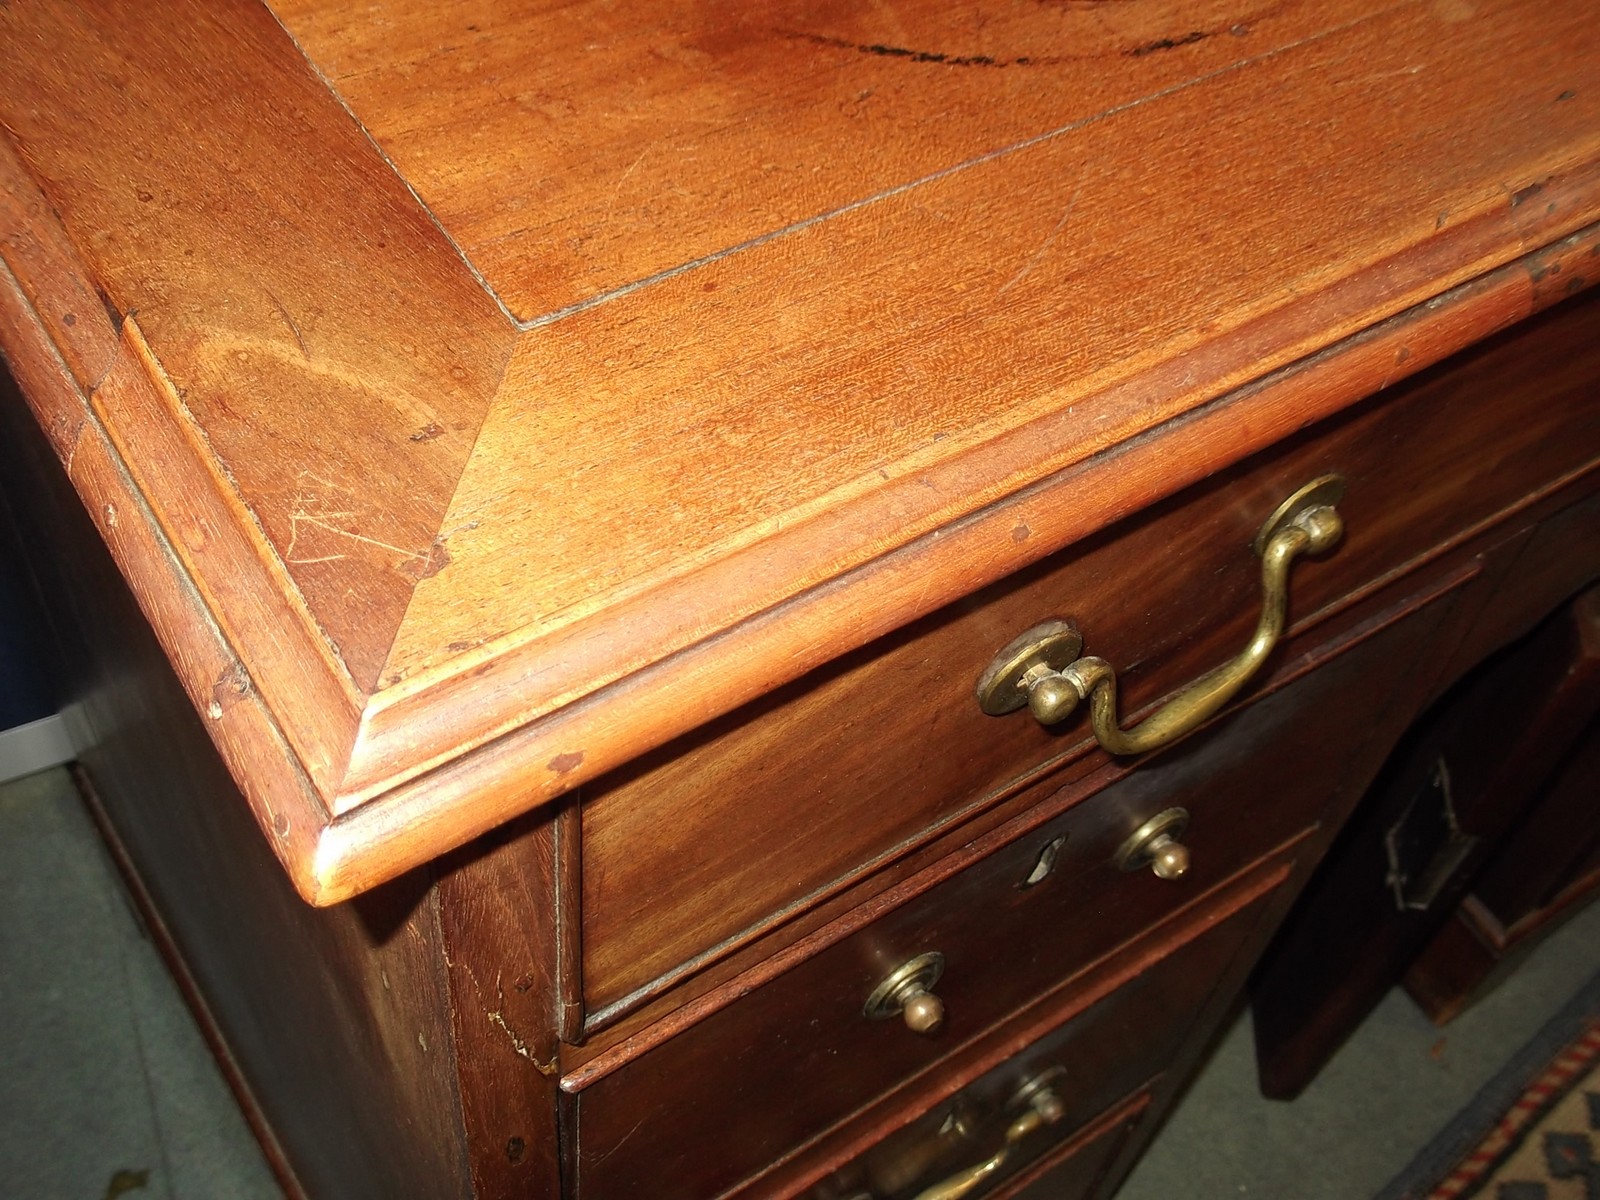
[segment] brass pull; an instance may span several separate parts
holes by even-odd
[[[1156,877],[1165,880],[1178,880],[1186,874],[1190,865],[1190,852],[1179,840],[1188,825],[1189,813],[1181,807],[1174,807],[1163,811],[1142,824],[1123,844],[1114,858],[1115,866],[1124,871],[1135,871],[1148,866]]]
[[[1012,1106],[1024,1106],[1022,1112],[1007,1126],[1001,1147],[987,1160],[959,1172],[917,1194],[914,1200],[958,1200],[969,1195],[1004,1166],[1018,1145],[1039,1130],[1061,1120],[1065,1114],[1065,1106],[1049,1085],[1059,1071],[1026,1083],[1013,1098]]]
[[[1099,657],[1079,657],[1083,639],[1071,622],[1055,620],[1036,626],[1004,648],[978,680],[978,699],[983,712],[999,716],[1027,705],[1040,722],[1048,725],[1063,721],[1084,698],[1089,700],[1092,726],[1100,745],[1114,755],[1133,755],[1159,748],[1184,735],[1221,709],[1256,672],[1280,638],[1286,621],[1288,576],[1292,563],[1301,553],[1320,554],[1336,545],[1344,527],[1335,506],[1345,493],[1342,477],[1328,474],[1304,486],[1283,502],[1262,527],[1252,547],[1262,560],[1262,607],[1257,626],[1246,648],[1236,658],[1197,680],[1159,711],[1129,731],[1119,725],[1114,667]]]
[[[917,956],[903,964],[878,984],[869,997],[863,1011],[868,1018],[878,1021],[900,1015],[909,1029],[916,1033],[927,1034],[936,1031],[943,1022],[944,1004],[932,991],[944,971],[944,956],[936,951]]]

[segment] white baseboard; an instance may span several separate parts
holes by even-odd
[[[0,784],[5,782],[71,761],[77,756],[65,714],[58,713],[41,719],[0,732]]]

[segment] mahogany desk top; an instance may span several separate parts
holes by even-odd
[[[305,898],[326,905],[373,886],[849,650],[1064,546],[1586,285],[1597,266],[1581,230],[1600,220],[1600,50],[1592,4],[1459,0],[937,4],[510,4],[188,3],[88,12],[18,1],[0,9],[0,345],[277,853]]]

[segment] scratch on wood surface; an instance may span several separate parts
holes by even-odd
[[[593,1166],[597,1166],[617,1151],[645,1122],[646,1118],[642,1118],[613,1144],[611,1148],[594,1160]]]
[[[503,982],[503,972],[497,970],[494,988],[498,1008],[491,1010],[485,1009],[485,1017],[505,1034],[515,1052],[529,1062],[543,1075],[549,1076],[557,1073],[558,1065],[556,1058],[547,1063],[540,1062],[526,1042],[513,1030],[503,1016],[504,999]],[[459,965],[465,972],[480,1003],[486,1003],[484,991],[475,973],[468,964],[455,962],[446,955],[447,965],[453,968]]]
[[[819,46],[850,51],[865,55],[910,63],[962,68],[1052,67],[1070,64],[1074,60],[1065,56],[1039,56],[1025,55],[1001,58],[981,53],[961,53],[921,49],[878,42],[869,43],[805,32],[777,30],[778,35],[791,40],[802,40]]]
[[[330,561],[346,557],[340,553],[315,559],[302,559],[293,557],[294,549],[301,525],[308,525],[351,540],[380,548],[410,559],[419,559],[425,556],[382,541],[341,527],[333,522],[357,516],[354,512],[344,511],[321,514],[313,514],[297,510],[291,514],[291,541],[285,555],[291,562],[302,564],[317,561]]]
[[[605,220],[609,221],[616,203],[625,184],[652,151],[653,145],[647,144],[644,148],[624,171],[619,175],[610,193],[605,209]]]
[[[1396,370],[1412,356],[1409,347],[1403,345],[1396,350],[1390,369],[1386,373],[1377,390],[1382,392],[1394,381]]]
[[[1061,215],[1053,228],[1040,245],[1021,267],[996,293],[997,297],[1003,295],[1023,280],[1035,267],[1049,251],[1067,223],[1077,203],[1087,177],[1088,169],[1086,164],[1080,171],[1078,180],[1070,197]]]
[[[343,527],[338,522],[355,519],[360,515],[352,510],[324,511],[320,509],[319,492],[305,488],[305,481],[309,479],[323,487],[338,490],[336,486],[307,471],[302,471],[290,515],[290,540],[283,553],[286,562],[295,565],[306,565],[343,559],[347,556],[339,552],[311,557],[296,557],[296,549],[304,526],[388,551],[410,561],[428,562],[429,553],[408,550]]]
[[[1207,31],[1196,30],[1180,35],[1163,37],[1128,49],[1123,52],[1126,57],[1143,57],[1152,54],[1179,48],[1197,43],[1213,35]]]
[[[1362,86],[1389,79],[1417,75],[1423,71],[1425,64],[1419,64],[1409,67],[1362,76],[1357,78],[1336,80],[1334,86],[1339,87]]]
[[[266,294],[290,329],[303,356],[307,361],[311,361],[312,356],[301,330],[288,310],[270,289],[266,289]]]
[[[400,569],[406,574],[412,576],[420,581],[431,578],[450,564],[451,558],[443,539],[435,539],[426,554],[422,556],[420,564],[406,564]]]
[[[530,1061],[534,1061],[534,1056],[523,1040],[512,1030],[499,1010],[486,1011],[486,1017],[505,1033],[516,1053]]]

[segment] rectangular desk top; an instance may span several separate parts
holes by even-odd
[[[371,886],[1182,487],[1594,280],[1600,203],[1600,44],[1588,0],[1265,0],[840,4],[542,4],[172,3],[161,15],[18,1],[0,10],[0,346],[283,862],[308,900],[328,904]]]

